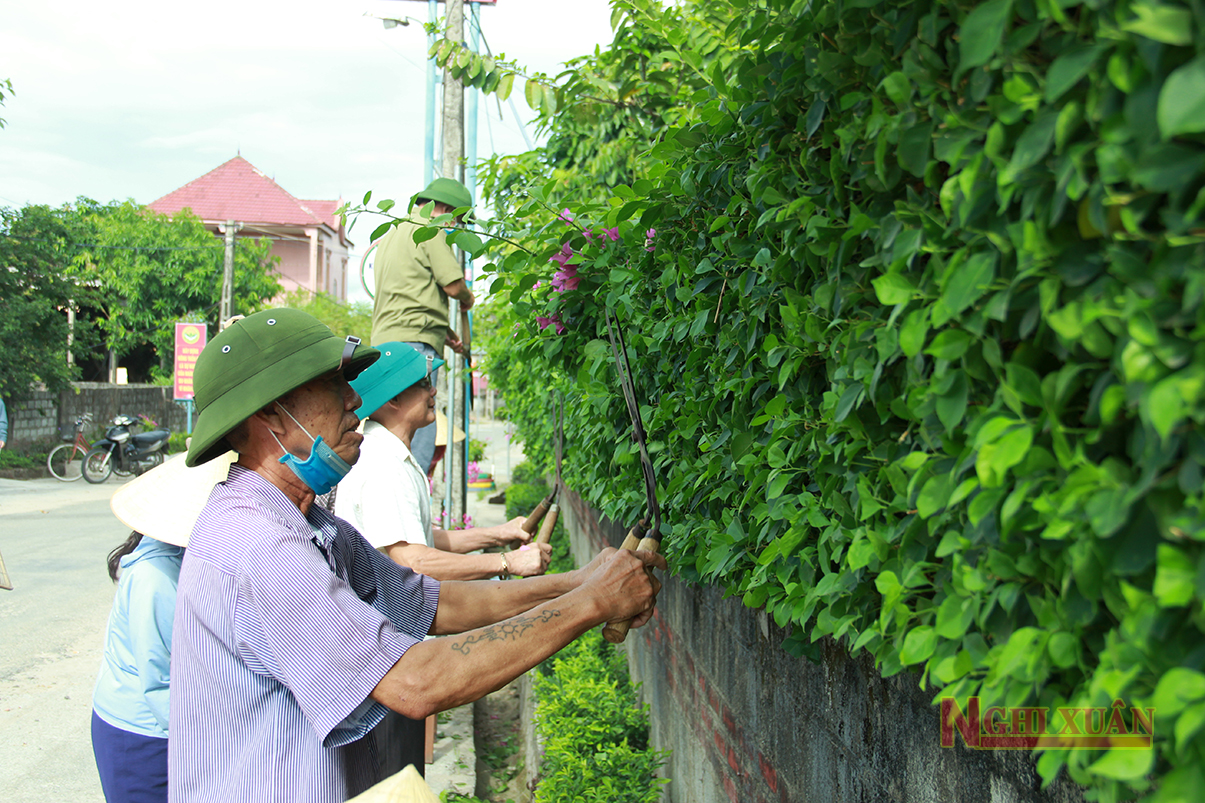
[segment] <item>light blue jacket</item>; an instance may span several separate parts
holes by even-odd
[[[8,425],[8,418],[5,405],[3,398],[0,398],[0,441],[7,441]]]
[[[119,729],[147,736],[164,738],[168,736],[170,663],[172,632],[178,580],[184,549],[144,537],[135,550],[121,559],[117,591],[108,622],[101,667],[93,697],[93,708],[101,719]]]

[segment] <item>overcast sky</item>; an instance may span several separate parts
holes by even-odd
[[[250,0],[194,3],[16,0],[5,4],[0,31],[0,79],[11,79],[14,92],[0,109],[0,206],[18,207],[30,203],[61,205],[81,195],[103,202],[128,199],[147,204],[240,154],[297,198],[359,200],[368,189],[378,198],[405,198],[422,186],[427,38],[419,22],[386,30],[378,17],[427,19],[428,3],[403,0],[295,0],[291,3]],[[503,0],[480,9],[481,25],[491,52],[553,75],[565,61],[611,41],[607,0]],[[478,154],[519,152],[527,148],[510,105],[487,99],[481,104]],[[363,249],[375,224],[363,219],[352,228],[352,238]],[[525,119],[530,116],[517,81],[513,105]]]

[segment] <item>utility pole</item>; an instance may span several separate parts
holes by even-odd
[[[442,171],[444,176],[463,182],[464,178],[464,91],[463,82],[444,70],[443,81]],[[446,16],[445,38],[450,41],[464,42],[464,0],[446,0],[445,6]]]
[[[445,457],[448,461],[451,475],[449,516],[463,522],[467,509],[467,465],[469,422],[467,392],[462,400],[458,391],[469,386],[458,369],[463,358],[453,354],[448,366],[449,390],[447,397],[448,434]],[[445,177],[464,182],[464,86],[460,79],[452,76],[449,70],[444,70],[443,77],[442,172]],[[455,42],[464,42],[464,0],[445,0],[446,19],[445,38]],[[449,324],[455,328],[460,318],[458,306],[453,300],[449,306]],[[453,436],[458,425],[466,434],[466,441],[458,448]],[[465,254],[458,250],[462,267],[465,263]]]
[[[219,309],[219,327],[233,316],[232,299],[235,234],[241,226],[233,220],[227,220],[225,224],[225,252],[223,278]]]

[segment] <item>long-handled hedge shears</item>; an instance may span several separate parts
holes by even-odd
[[[647,450],[645,433],[636,399],[622,329],[607,308],[606,320],[617,372],[632,424],[634,437],[638,445],[647,500],[647,515],[633,526],[626,536],[621,548],[631,551],[641,550],[657,553],[660,546],[661,513],[656,494],[656,482],[651,459]],[[608,642],[617,643],[624,641],[631,624],[630,619],[605,625],[602,633]],[[652,527],[647,526],[651,517]],[[659,586],[654,580],[654,588]]]
[[[556,500],[561,484],[561,469],[563,449],[564,427],[564,411],[563,398],[558,391],[554,405],[554,416],[556,417],[555,436],[556,474],[552,496],[553,500],[541,527],[537,539],[538,543],[549,543],[559,515],[559,505]]]
[[[560,484],[561,453],[560,448],[559,431],[558,427],[557,454],[557,470],[556,483],[551,491],[533,510],[520,527],[530,535],[535,535],[537,528],[551,508],[556,507],[559,512],[559,507],[554,504],[559,490]],[[549,528],[549,537],[552,532]]]

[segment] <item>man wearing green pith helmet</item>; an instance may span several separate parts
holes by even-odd
[[[177,589],[170,674],[169,802],[174,803],[237,803],[272,800],[294,803],[343,803],[378,780],[371,732],[390,709],[416,720],[483,697],[556,652],[590,627],[634,617],[635,627],[650,620],[658,586],[644,567],[666,568],[665,559],[651,553],[605,550],[581,570],[515,581],[442,581],[416,574],[379,553],[349,524],[313,502],[328,491],[358,462],[363,437],[356,431],[361,398],[348,382],[381,357],[378,351],[336,336],[322,323],[299,310],[271,309],[234,322],[209,342],[197,360],[194,377],[198,418],[186,461],[190,467],[236,452],[225,479],[214,486],[192,530]]]
[[[463,310],[471,308],[475,299],[465,280],[463,269],[441,231],[435,238],[419,243],[414,243],[414,234],[421,223],[405,222],[392,229],[379,243],[374,263],[375,291],[371,338],[374,346],[393,341],[400,341],[435,359],[443,359],[445,344],[460,353],[462,343],[450,329],[448,297],[457,298]],[[411,218],[417,220],[426,220],[473,206],[468,188],[458,181],[442,177],[434,180],[411,200]],[[411,446],[412,454],[424,472],[429,470],[435,447],[436,425],[432,424],[417,431]]]

